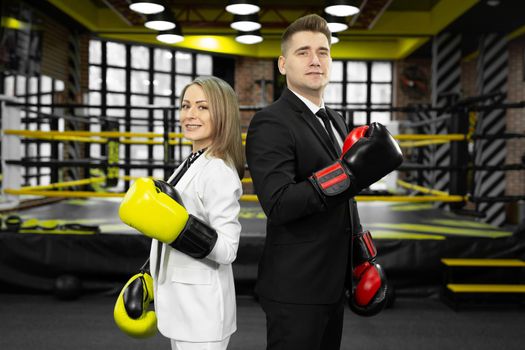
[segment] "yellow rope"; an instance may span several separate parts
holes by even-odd
[[[437,140],[460,141],[467,141],[467,135],[461,134],[446,134],[448,135],[442,134],[400,134],[394,136],[394,139],[407,141],[408,140]]]
[[[7,129],[2,132],[8,135],[18,135],[27,137],[56,136],[63,137],[67,136],[72,137],[91,137],[116,138],[124,137],[125,138],[162,138],[166,135],[162,133],[145,132],[147,133],[126,132],[106,131],[95,132],[89,131],[64,131],[52,130],[48,131],[30,130],[19,130]],[[400,134],[394,136],[395,139],[404,141],[425,140],[437,140],[460,141],[464,141],[469,139],[469,135],[459,134]],[[183,133],[174,133],[172,132],[167,134],[169,139],[184,139]],[[242,135],[243,140],[247,139],[244,132]]]
[[[450,195],[446,192],[432,189],[426,188],[422,186],[411,184],[402,180],[397,179],[396,183],[400,186],[409,189],[415,190],[419,192],[441,196],[447,196]]]
[[[107,179],[104,175],[103,177],[98,177],[79,180],[48,184],[49,185],[29,186],[20,188],[20,191],[26,192],[27,191],[43,190],[50,189],[55,189],[74,186],[83,185],[94,183],[98,183],[103,182]]]
[[[5,189],[4,192],[8,194],[19,195],[27,195],[51,197],[79,198],[102,197],[123,197],[125,193],[96,192],[82,191],[42,191]],[[443,196],[433,195],[431,196],[357,196],[354,198],[358,201],[374,201],[397,202],[461,202],[466,200],[466,197],[460,196]],[[256,195],[241,195],[241,201],[254,202],[259,201]]]
[[[402,147],[419,147],[436,144],[442,144],[450,142],[449,140],[423,140],[419,141],[413,141],[399,142],[399,146]]]

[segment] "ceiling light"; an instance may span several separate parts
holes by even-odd
[[[324,18],[326,19],[329,29],[332,33],[344,31],[344,30],[348,29],[348,24],[346,23],[346,19],[345,17],[341,17],[333,16],[325,13]]]
[[[337,34],[335,33],[331,33],[331,43],[332,45],[338,43],[340,40]]]
[[[261,24],[259,23],[259,19],[257,14],[252,14],[248,15],[234,15],[233,21],[230,26],[234,29],[240,31],[245,31],[245,32],[258,30],[261,28]]]
[[[178,43],[184,40],[184,36],[183,36],[181,31],[180,26],[176,26],[176,27],[170,30],[163,31],[159,32],[156,38],[160,41],[169,44],[173,44]]]
[[[252,14],[257,12],[261,9],[258,5],[258,1],[254,0],[230,0],[225,8],[227,12],[234,14],[241,15],[245,15]]]
[[[144,24],[147,28],[159,31],[169,30],[175,28],[176,26],[174,18],[171,12],[167,11],[155,14],[148,15],[145,23]]]
[[[262,35],[261,37],[260,31],[256,30],[257,31],[246,32],[242,32],[237,35],[235,40],[241,43],[246,44],[254,44],[262,42],[263,40]]]
[[[347,16],[351,16],[359,12],[360,1],[356,0],[327,0],[326,3],[325,12],[331,15],[336,16],[346,17]]]
[[[144,14],[153,14],[162,12],[165,8],[161,1],[149,0],[150,1],[142,0],[136,0],[130,2],[129,7],[130,9],[136,12]]]

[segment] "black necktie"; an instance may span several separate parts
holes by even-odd
[[[170,184],[174,187],[182,177],[193,163],[194,163],[199,156],[203,154],[206,149],[207,148],[205,148],[195,152],[191,153],[185,161],[183,167],[171,181]]]
[[[333,132],[333,129],[328,115],[325,110],[325,109],[321,108],[316,114],[322,120],[327,132],[338,155],[342,154],[341,153],[341,149],[337,140]]]

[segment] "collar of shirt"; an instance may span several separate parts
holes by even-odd
[[[318,109],[324,108],[324,101],[322,98],[320,106],[318,106],[306,98],[292,90],[289,91],[291,91],[311,110],[314,115],[320,110]]]

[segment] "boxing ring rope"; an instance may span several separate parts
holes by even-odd
[[[170,132],[158,133],[153,132],[87,131],[31,130],[20,130],[20,118],[11,112],[10,118],[3,118],[3,142],[9,138],[12,142],[14,136],[20,146],[20,138],[59,142],[68,141],[84,143],[107,144],[111,142],[130,145],[158,145],[189,146],[192,142],[184,141],[182,132]],[[66,191],[62,189],[69,187],[104,183],[108,177],[102,176],[37,186],[20,187],[20,176],[18,176],[18,186],[5,186],[3,192],[12,198],[25,195],[51,197],[74,197],[78,198],[101,197],[122,197],[124,192]],[[471,201],[475,202],[496,200],[492,198],[477,198],[466,195],[451,195],[446,192],[430,189],[397,179],[396,183],[398,187],[426,194],[414,196],[394,195],[356,195],[356,201],[422,202],[448,202],[453,203]],[[464,134],[460,133],[442,134],[398,134],[393,136],[403,148],[411,148],[455,142],[470,142],[477,139],[509,138],[524,138],[525,134],[512,133],[475,135],[472,131]],[[422,110],[443,113],[450,113],[460,111],[480,111],[498,108],[525,108],[525,101],[514,103],[499,103],[494,106],[483,106],[471,105],[482,100],[482,98],[460,101],[455,105],[440,109],[429,107],[408,107],[372,109],[379,111],[417,112]],[[433,169],[454,171],[458,170],[477,169],[490,170],[491,166],[478,166],[469,164],[441,167],[409,164],[405,161],[398,171]],[[73,118],[77,121],[92,124],[91,119],[98,118],[100,125],[106,119],[117,119],[121,117],[112,117],[90,116],[86,117],[58,116],[26,109],[26,112],[35,113],[42,119],[63,118]],[[99,164],[89,158],[85,160],[61,160],[54,162],[60,166],[84,166],[104,168],[108,166],[103,159]],[[177,164],[165,163],[156,165],[147,159],[147,164],[135,164],[115,163],[109,164],[117,169],[172,167]],[[31,161],[17,160],[10,157],[2,157],[3,164],[12,168],[20,165],[45,166],[45,161]],[[400,122],[399,126],[410,127],[449,120],[452,114],[423,122]],[[174,106],[138,106],[133,108],[151,110],[177,110]],[[508,164],[502,167],[494,167],[494,170],[524,170],[523,164]],[[257,202],[257,195],[245,194],[240,200]],[[68,107],[100,108],[100,106],[82,105],[68,106],[54,105],[55,108]],[[127,181],[131,181],[139,177],[126,175],[113,177]],[[139,125],[144,126],[164,120],[153,118],[142,118],[149,123]],[[350,111],[371,110],[355,108],[337,108],[337,110]],[[503,200],[512,200],[521,199],[525,196],[506,196]],[[3,105],[20,106],[12,98]],[[241,110],[255,110],[261,107],[242,106]],[[5,119],[18,119],[18,123],[12,124],[6,123]],[[128,106],[105,106],[112,109],[131,108]],[[22,121],[29,123],[34,122],[39,118],[26,118]],[[242,179],[243,184],[250,184],[252,179]],[[242,133],[243,144],[247,134]],[[126,126],[131,124],[126,120]]]

